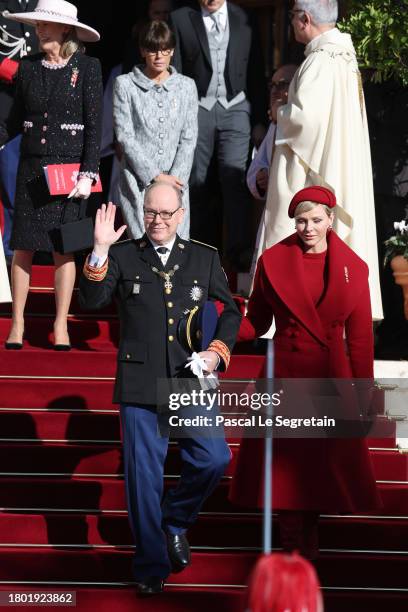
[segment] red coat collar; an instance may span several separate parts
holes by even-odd
[[[351,311],[358,298],[361,291],[367,281],[367,266],[332,230],[328,236],[328,268],[326,292],[322,300],[316,308],[305,284],[302,259],[303,253],[302,245],[296,233],[292,235],[264,252],[262,256],[266,275],[274,289],[284,304],[318,341],[325,345],[328,344],[325,328],[327,322],[335,320],[344,320]]]

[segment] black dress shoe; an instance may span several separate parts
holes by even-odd
[[[164,581],[162,578],[153,576],[154,577],[149,577],[144,580],[137,583],[137,589],[139,594],[144,596],[148,596],[158,594],[162,592],[164,587]]]
[[[175,535],[167,532],[167,550],[173,573],[178,573],[184,570],[191,562],[191,557],[189,544],[185,534],[179,534]]]

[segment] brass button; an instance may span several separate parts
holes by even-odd
[[[168,307],[171,308],[173,307],[173,304],[170,300],[167,304]]]
[[[169,342],[173,342],[174,340],[174,338],[171,334],[168,338]]]
[[[170,325],[174,324],[174,319],[172,318],[171,317],[168,321],[168,322]]]

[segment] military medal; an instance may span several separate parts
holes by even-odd
[[[179,265],[176,264],[169,272],[160,271],[156,267],[152,267],[152,271],[159,276],[164,280],[164,290],[167,295],[171,294],[173,288],[173,284],[170,279],[174,276],[175,272],[179,269]]]

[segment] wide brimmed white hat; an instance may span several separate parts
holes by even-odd
[[[27,24],[32,25],[39,21],[54,22],[74,26],[79,40],[86,42],[95,42],[99,40],[100,36],[98,32],[92,28],[78,21],[77,14],[77,7],[73,4],[64,0],[40,0],[33,12],[11,13],[8,11],[3,11],[2,16],[8,19]]]

